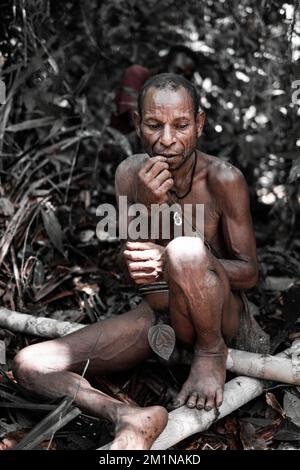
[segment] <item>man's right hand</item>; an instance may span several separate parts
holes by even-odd
[[[148,207],[152,204],[160,204],[168,202],[168,191],[173,187],[174,183],[171,172],[169,170],[169,165],[166,157],[160,156],[151,157],[141,169],[138,174],[137,179],[137,185],[136,202],[142,203]]]
[[[129,276],[134,282],[136,284],[149,284],[158,280],[163,277],[164,260],[164,256],[165,247],[156,244],[151,242],[132,242],[128,241],[123,252],[123,259],[126,263]]]

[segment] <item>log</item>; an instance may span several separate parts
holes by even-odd
[[[300,359],[296,350],[291,354],[291,358],[271,355],[267,354],[260,354],[237,350],[229,349],[226,367],[228,371],[251,377],[269,380],[289,384],[300,385]]]
[[[151,450],[166,450],[183,440],[194,434],[202,432],[206,430],[216,421],[228,415],[263,393],[265,386],[264,381],[248,377],[241,376],[230,381],[225,384],[224,399],[218,414],[213,410],[208,412],[204,410],[191,409],[186,406],[183,406],[169,413],[169,419],[166,427],[154,443]],[[289,354],[298,357],[300,353],[300,341],[293,343],[293,347],[277,355],[275,359],[286,358]],[[106,450],[110,449],[110,443],[96,450]]]
[[[16,312],[0,306],[0,327],[8,329],[12,331],[50,339],[64,336],[88,325],[71,322],[66,322],[44,317],[37,317],[32,315]]]

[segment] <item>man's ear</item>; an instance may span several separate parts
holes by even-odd
[[[142,136],[141,135],[141,131],[140,126],[141,122],[141,118],[138,112],[139,111],[134,111],[133,114],[133,120],[134,126],[136,130],[138,137]]]
[[[196,119],[197,137],[199,138],[202,134],[203,129],[206,117],[205,112],[201,110],[197,114]]]

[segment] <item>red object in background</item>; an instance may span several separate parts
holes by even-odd
[[[112,116],[111,123],[112,127],[113,127],[124,133],[130,133],[133,129],[133,124],[131,118],[131,110],[135,107],[137,96],[141,87],[150,76],[150,70],[139,65],[133,65],[127,69],[122,80],[120,90],[116,97],[117,112]]]

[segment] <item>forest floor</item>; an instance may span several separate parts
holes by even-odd
[[[96,236],[96,208],[99,202],[113,202],[114,194],[111,177],[103,175],[99,185],[101,192],[91,190],[87,179],[83,175],[69,188],[73,204],[56,203],[55,212],[49,201],[45,202],[42,210],[37,214],[36,209],[45,195],[37,192],[25,212],[24,218],[18,225],[0,276],[0,294],[3,306],[12,310],[58,319],[89,324],[117,315],[135,306],[141,300],[134,288],[128,286],[117,264],[119,241],[99,242]],[[205,432],[193,436],[177,445],[178,449],[196,450],[215,449],[231,450],[238,449],[283,449],[300,448],[300,388],[277,384],[262,395],[215,424]],[[250,292],[248,298],[258,307],[256,319],[271,336],[272,354],[286,349],[292,341],[300,337],[299,309],[300,293],[299,272],[300,256],[300,244],[295,233],[288,247],[265,233],[266,221],[258,218],[255,223],[260,269],[260,279],[257,287]],[[0,338],[6,345],[7,363],[0,369],[0,449],[10,449],[18,443],[22,447],[29,432],[46,419],[38,434],[49,426],[49,414],[57,409],[57,405],[23,393],[15,383],[11,371],[12,360],[17,352],[26,346],[43,340],[21,333],[17,333],[1,328]],[[125,373],[103,378],[95,378],[94,385],[102,390],[123,400],[128,396],[142,406],[161,404],[169,409],[172,393],[178,390],[187,370],[164,366],[157,361],[151,361]],[[105,421],[81,414],[53,434],[52,438],[38,439],[35,447],[47,449],[84,450],[98,448],[111,439],[111,425]],[[15,210],[6,198],[7,221]],[[29,223],[31,228],[30,244],[23,245]],[[20,276],[19,282],[15,282],[16,269]],[[8,235],[3,222],[4,238]],[[64,232],[62,226],[68,227]]]

